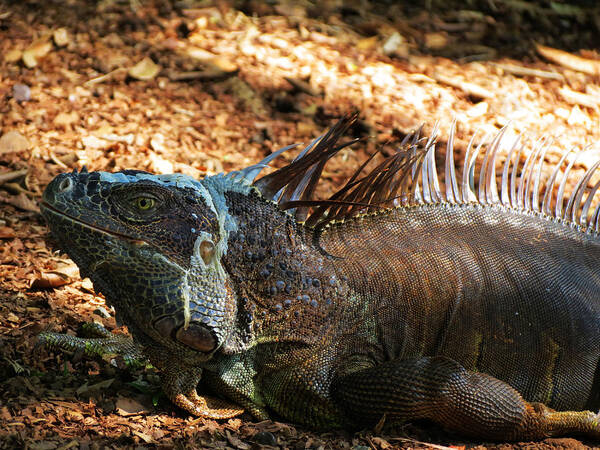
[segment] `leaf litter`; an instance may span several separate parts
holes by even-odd
[[[557,162],[560,150],[599,142],[597,53],[586,49],[586,43],[598,41],[597,8],[582,2],[570,6],[557,2],[516,2],[508,0],[464,2],[433,0],[425,7],[372,1],[354,2],[342,6],[336,1],[315,2],[201,1],[159,2],[70,0],[67,7],[51,2],[0,2],[0,170],[0,448],[64,449],[71,448],[356,448],[513,448],[515,444],[470,442],[422,423],[353,433],[338,431],[316,433],[292,424],[273,421],[256,422],[249,414],[222,422],[189,417],[171,404],[157,390],[157,374],[151,367],[128,372],[105,361],[89,361],[78,355],[55,354],[36,347],[35,335],[46,329],[75,334],[81,322],[98,321],[112,331],[124,332],[88,280],[81,280],[71,260],[57,252],[37,209],[42,190],[56,174],[86,165],[91,170],[141,169],[161,173],[176,171],[198,177],[249,166],[279,147],[315,138],[344,113],[359,108],[362,120],[354,133],[369,138],[362,148],[345,151],[327,167],[320,196],[338,186],[375,149],[395,146],[404,135],[424,122],[428,131],[437,119],[445,130],[456,116],[460,124],[456,139],[458,153],[477,128],[497,129],[512,120],[517,132],[554,135],[556,147],[546,157]],[[517,448],[578,448],[582,442],[568,438],[516,444]]]

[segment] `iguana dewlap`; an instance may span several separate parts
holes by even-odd
[[[57,176],[44,191],[42,212],[58,242],[114,308],[133,336],[136,347],[104,332],[94,341],[49,333],[42,334],[41,341],[58,348],[98,349],[125,345],[129,354],[139,348],[162,373],[164,391],[175,403],[195,416],[230,417],[245,409],[260,419],[275,416],[316,428],[370,426],[382,419],[403,421],[424,418],[466,435],[497,439],[533,439],[551,435],[581,434],[600,439],[599,408],[600,310],[600,215],[594,164],[567,197],[565,186],[576,155],[567,153],[547,178],[541,175],[546,145],[540,143],[523,159],[519,140],[505,147],[502,132],[488,145],[469,145],[464,162],[455,168],[451,133],[443,170],[435,168],[434,137],[424,141],[415,135],[366,175],[357,174],[327,201],[312,200],[324,163],[344,146],[335,143],[356,117],[350,115],[312,143],[293,163],[257,180],[258,173],[275,156],[244,170],[197,180],[183,175],[155,175],[139,171],[69,173]],[[210,388],[221,400],[197,395],[198,382]],[[507,162],[496,164],[501,152]]]

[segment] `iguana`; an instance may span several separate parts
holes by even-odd
[[[351,142],[337,143],[356,119],[356,113],[343,118],[288,165],[258,179],[260,171],[287,147],[243,170],[197,180],[181,174],[157,175],[131,169],[114,173],[82,171],[59,175],[46,187],[41,207],[53,235],[127,326],[135,344],[102,330],[94,340],[44,332],[40,340],[53,348],[80,348],[90,353],[121,350],[130,355],[145,356],[162,372],[163,391],[174,403],[193,415],[226,419],[246,409],[257,418],[279,417],[317,429],[372,426],[385,417],[389,421],[428,419],[461,434],[485,439],[520,440],[571,433],[600,439],[600,419],[594,411],[600,406],[600,202],[594,201],[600,182],[590,188],[599,160],[580,178],[569,196],[564,193],[577,155],[569,151],[549,173],[542,168],[549,141],[539,140],[525,159],[523,139],[510,140],[503,164],[498,162],[507,140],[502,131],[487,145],[472,138],[461,164],[454,164],[454,126],[448,139],[443,172],[436,169],[435,132],[427,140],[415,132],[379,164],[362,165],[341,189],[324,201],[313,198],[326,161]],[[222,400],[200,396],[195,389],[200,381]]]

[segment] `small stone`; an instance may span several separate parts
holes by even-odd
[[[104,307],[100,306],[93,311],[93,313],[103,318],[110,318],[110,314]]]
[[[267,431],[263,431],[256,433],[253,438],[254,441],[259,444],[264,445],[273,446],[277,446],[277,440],[276,436],[272,433]]]
[[[13,97],[16,101],[20,102],[29,101],[31,98],[31,91],[29,86],[24,84],[20,84],[16,83],[18,84],[13,85]]]

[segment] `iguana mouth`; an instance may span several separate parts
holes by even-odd
[[[124,240],[128,241],[137,246],[150,245],[146,241],[138,239],[133,238],[124,234],[102,228],[83,221],[55,208],[51,205],[44,201],[42,201],[40,205],[42,209],[48,210],[56,215],[67,219],[82,226],[103,234],[105,234]]]

